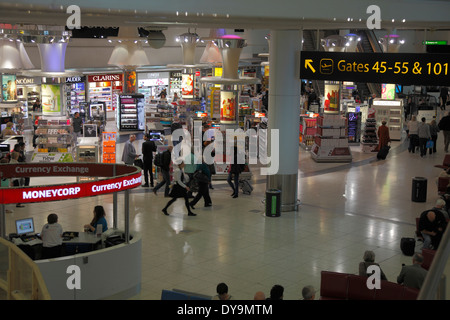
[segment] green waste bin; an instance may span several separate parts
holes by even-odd
[[[276,189],[268,189],[270,190],[266,190],[266,216],[271,217],[279,217],[281,213],[281,191]]]

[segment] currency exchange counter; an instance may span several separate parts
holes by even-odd
[[[92,251],[52,259],[38,260],[35,261],[41,272],[46,284],[52,300],[88,300],[111,299],[126,299],[139,294],[141,286],[141,250],[142,242],[140,233],[131,233],[129,243],[123,243],[105,247],[103,242],[103,248]],[[109,233],[108,236],[113,235],[113,233]],[[103,237],[103,241],[107,238]]]

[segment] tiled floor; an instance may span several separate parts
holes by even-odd
[[[253,195],[241,195],[236,199],[230,198],[231,190],[225,181],[215,181],[211,192],[213,207],[203,209],[203,201],[198,203],[195,217],[187,217],[182,200],[177,201],[169,210],[170,216],[163,215],[161,211],[167,200],[161,192],[156,196],[148,189],[138,188],[131,191],[131,229],[142,233],[143,244],[142,259],[142,291],[135,299],[160,300],[162,289],[181,289],[214,296],[216,286],[220,281],[228,284],[230,294],[236,299],[252,299],[255,292],[262,291],[267,295],[274,283],[285,287],[284,299],[290,300],[301,299],[301,290],[306,284],[320,289],[320,270],[356,273],[365,250],[373,250],[389,280],[395,281],[403,263],[411,264],[411,257],[403,256],[399,248],[400,238],[414,236],[415,218],[424,210],[432,207],[437,197],[435,179],[441,170],[433,166],[443,161],[443,138],[442,133],[438,139],[438,153],[421,158],[418,154],[409,154],[404,143],[395,142],[386,161],[377,161],[374,154],[362,154],[359,147],[353,147],[353,163],[315,163],[307,151],[300,149],[299,164],[299,185],[298,196],[301,204],[297,212],[283,212],[279,218],[265,217],[263,203],[265,187],[264,180],[253,167]],[[82,226],[91,220],[93,206],[103,204],[108,212],[112,212],[112,195],[93,198],[27,205],[23,208],[7,207],[15,212],[7,214],[7,233],[14,231],[14,219],[33,215],[38,229],[44,224],[49,213],[54,212],[59,215],[61,223],[66,230],[82,230]],[[427,177],[428,181],[427,203],[411,202],[411,185],[413,176]],[[44,182],[36,177],[31,183],[38,184]],[[124,205],[119,195],[119,209]],[[113,223],[110,215],[107,223]],[[120,219],[119,227],[124,225]]]

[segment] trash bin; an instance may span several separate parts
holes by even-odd
[[[268,189],[270,190],[266,190],[266,216],[271,217],[279,217],[281,212],[281,191],[276,189]]]
[[[412,201],[417,202],[426,202],[427,192],[427,179],[423,177],[414,177],[412,181]]]

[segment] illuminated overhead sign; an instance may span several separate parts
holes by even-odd
[[[450,54],[411,54],[389,53],[352,53],[330,52],[302,51],[300,65],[300,79],[317,80],[348,81],[369,83],[391,83],[407,85],[415,84],[420,85],[433,85],[446,86],[450,85]]]
[[[0,203],[6,204],[13,203],[45,202],[72,199],[84,197],[88,197],[122,191],[138,187],[142,184],[142,176],[140,170],[134,167],[122,165],[96,164],[74,164],[21,164],[15,165],[9,164],[1,166],[0,175],[5,178],[28,176],[104,176],[108,178],[106,178],[95,181],[77,183],[60,185],[53,185],[22,187],[0,188]],[[114,176],[114,171],[122,175],[118,176]]]

